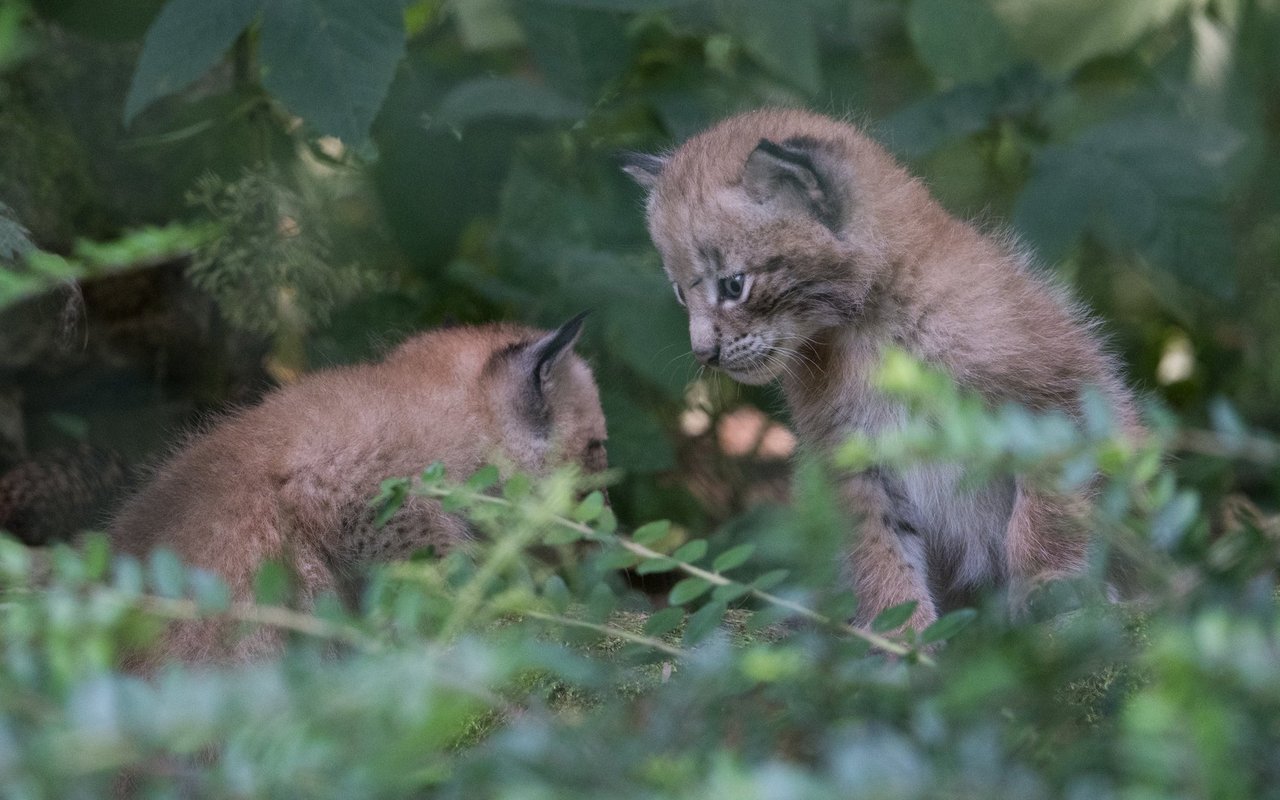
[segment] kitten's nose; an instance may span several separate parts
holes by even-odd
[[[720,348],[718,344],[710,348],[694,348],[693,352],[695,356],[699,361],[708,366],[717,366],[720,359]]]

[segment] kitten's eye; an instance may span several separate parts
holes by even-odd
[[[678,301],[681,306],[685,306],[686,304],[684,295],[682,290],[679,285],[673,283],[672,285],[675,294]]]
[[[745,275],[740,273],[729,277],[719,279],[718,284],[719,297],[723,300],[737,300],[742,296],[745,285]]]

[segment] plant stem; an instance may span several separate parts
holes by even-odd
[[[672,558],[622,536],[601,534],[585,523],[580,523],[559,515],[551,515],[551,521],[595,541],[614,542],[630,552],[650,560],[664,560],[673,562],[676,568],[688,575],[700,578],[718,586],[731,585],[737,583],[721,575]],[[905,656],[913,652],[911,648],[870,631],[836,620],[792,601],[749,586],[748,593],[761,601],[790,610],[808,619],[861,639],[871,645],[893,655]],[[455,489],[433,486],[417,486],[413,491],[435,498],[462,495],[472,502],[514,508],[513,504],[504,498],[468,491],[462,488]],[[925,654],[917,653],[920,663],[930,666],[936,666],[935,662]]]

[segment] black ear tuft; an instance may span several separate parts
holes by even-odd
[[[646,190],[652,190],[656,184],[667,161],[668,156],[635,152],[622,152],[617,157],[620,168]]]
[[[759,203],[773,203],[792,210],[799,210],[814,216],[825,226],[834,231],[840,227],[840,189],[827,167],[831,160],[822,143],[807,137],[792,137],[780,143],[762,138],[749,156],[744,167],[743,183],[749,195]]]
[[[545,384],[555,367],[572,348],[579,336],[585,319],[589,312],[585,311],[575,316],[553,332],[544,336],[529,346],[529,368],[530,379],[537,396],[542,397]]]

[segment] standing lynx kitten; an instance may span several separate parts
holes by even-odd
[[[325,370],[269,395],[260,405],[229,417],[189,443],[159,469],[149,484],[122,509],[109,532],[118,550],[139,555],[161,545],[175,551],[186,563],[210,570],[226,581],[237,600],[248,597],[255,572],[269,558],[284,562],[294,574],[303,603],[327,590],[349,595],[350,580],[362,564],[405,556],[429,546],[442,551],[471,537],[467,524],[424,497],[412,497],[382,528],[374,527],[369,502],[383,478],[417,473],[431,462],[441,461],[451,476],[466,476],[490,461],[537,475],[563,463],[577,463],[591,473],[605,468],[605,424],[590,368],[571,351],[583,323],[580,315],[551,334],[505,324],[437,330],[409,339],[379,363]],[[174,626],[166,642],[167,655],[185,660],[240,659],[277,647],[277,639],[265,631],[226,648],[227,625],[207,620]]]
[[[688,310],[692,350],[698,359],[749,385],[779,380],[803,445],[827,452],[854,431],[873,432],[902,423],[905,410],[868,383],[882,350],[890,344],[904,349],[996,403],[1010,401],[1034,408],[1078,412],[1082,389],[1100,390],[1124,429],[1138,429],[1132,399],[1087,318],[1055,289],[1030,272],[1024,256],[949,215],[892,157],[853,126],[798,110],[762,110],[727,119],[666,155],[630,155],[623,168],[648,190],[647,225],[678,299]],[[955,466],[930,466],[899,473],[877,468],[842,479],[841,495],[862,523],[849,552],[846,574],[860,602],[857,621],[866,623],[886,608],[911,600],[919,603],[908,625],[919,630],[980,587],[1013,583],[1015,603],[1037,581],[1079,572],[1086,563],[1088,536],[1077,515],[1086,499],[1054,496],[1015,478],[966,490]]]

